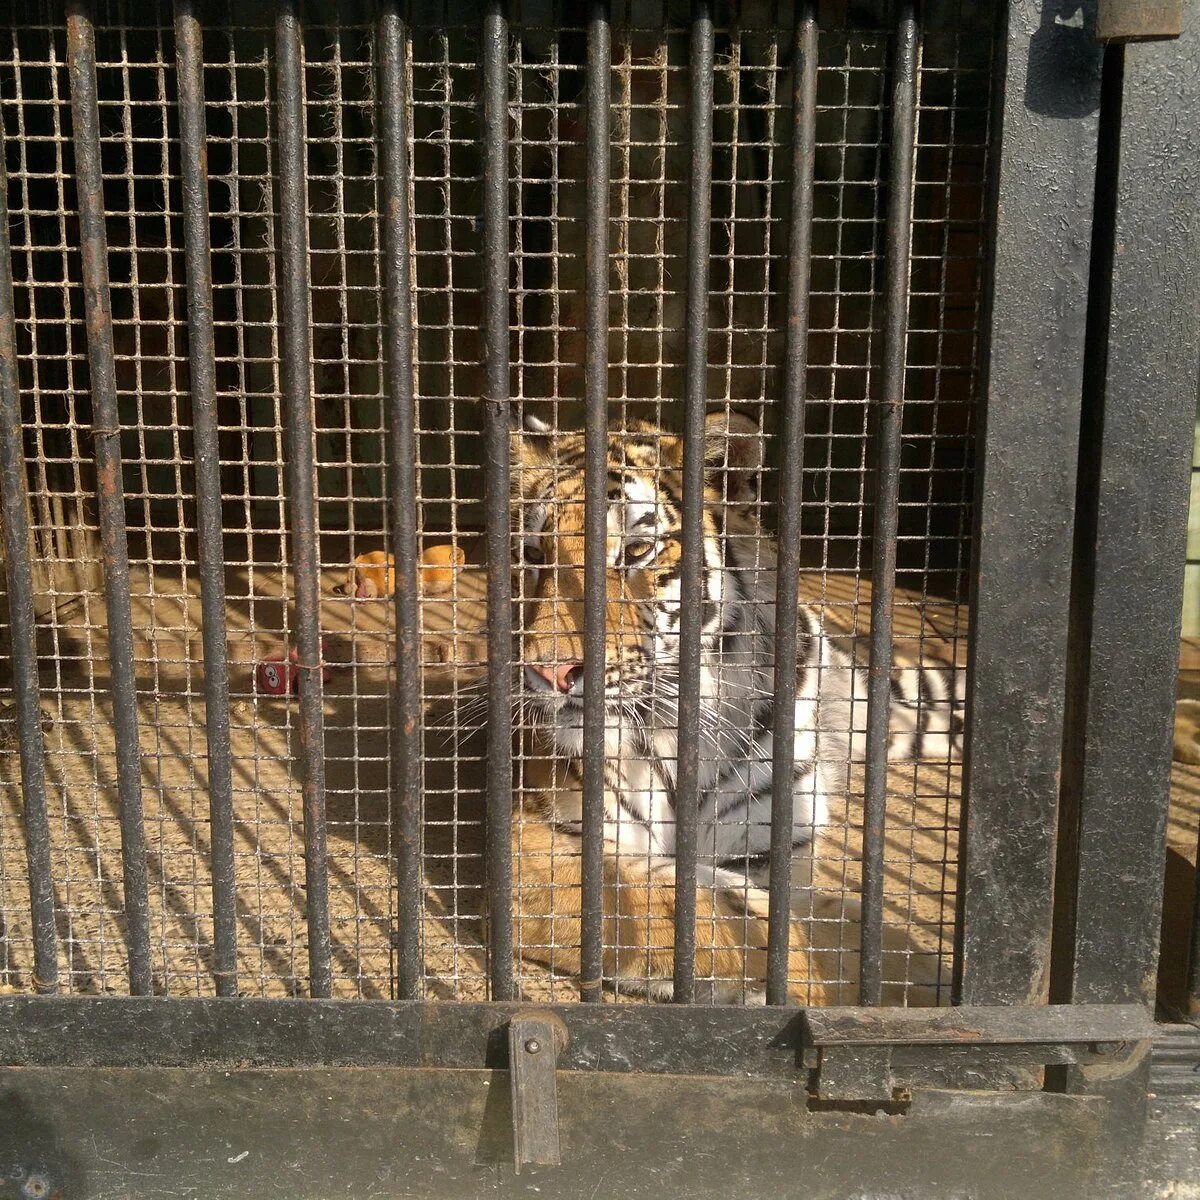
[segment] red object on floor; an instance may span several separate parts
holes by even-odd
[[[278,696],[296,694],[299,689],[299,671],[294,664],[280,655],[275,655],[261,661],[257,664],[255,676],[256,690],[261,694]]]
[[[277,654],[266,657],[257,664],[255,675],[256,689],[260,694],[280,696],[299,694],[300,682],[303,673],[298,666],[298,649],[293,648],[287,658]],[[331,677],[330,669],[322,663],[322,680],[327,683]],[[323,656],[328,651],[324,638],[321,643]]]

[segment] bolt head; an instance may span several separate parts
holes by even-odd
[[[524,1044],[524,1049],[531,1054],[536,1054],[540,1052],[541,1048],[541,1042],[536,1038],[529,1038]]]

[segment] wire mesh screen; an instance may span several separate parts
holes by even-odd
[[[397,995],[396,944],[419,920],[419,996],[454,1000],[489,996],[485,795],[490,623],[482,419],[485,236],[480,63],[484,51],[476,5],[413,4],[402,56],[408,138],[421,661],[420,913],[403,910],[397,870],[395,551],[390,514],[385,254],[388,211],[380,180],[379,38],[373,12],[348,4],[302,8],[300,45],[304,146],[301,164],[283,153],[274,16],[214,4],[200,10],[228,687],[235,990],[242,995],[310,995],[314,867],[327,885],[329,994],[367,999]],[[610,63],[603,965],[605,995],[662,998],[671,992],[676,764],[695,756],[701,792],[696,848],[696,997],[735,1002],[762,998],[766,947],[776,529],[787,325],[794,19],[768,4],[716,13],[706,349],[708,412],[702,561],[715,626],[705,633],[698,742],[672,743],[679,724],[678,573],[689,258],[687,224],[693,197],[687,12],[663,3],[614,3]],[[176,44],[170,8],[101,4],[94,19],[104,229],[128,559],[152,990],[173,996],[217,991],[208,736]],[[507,29],[509,384],[513,433],[513,935],[518,993],[548,999],[580,995],[587,32],[570,5],[514,4]],[[801,503],[802,569],[788,995],[801,1002],[855,1002],[860,934],[867,664],[895,51],[892,18],[849,4],[820,8]],[[962,693],[991,61],[988,6],[929,4],[921,19],[912,180],[894,606],[893,744],[886,778],[882,946],[885,998],[894,1004],[944,1002],[952,948]],[[17,3],[0,42],[1,98],[44,741],[53,922],[60,989],[81,994],[129,990],[127,848],[99,511],[67,24],[56,6]],[[286,469],[294,425],[284,374],[286,216],[279,181],[303,168],[321,663],[297,652],[297,565],[301,550]],[[0,724],[0,989],[34,990],[29,849],[11,705]],[[324,861],[314,858],[299,693],[320,687]]]

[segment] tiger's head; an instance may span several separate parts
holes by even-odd
[[[629,732],[673,723],[679,684],[680,577],[682,538],[682,439],[645,422],[633,422],[609,433],[607,461],[606,656],[605,701],[608,752],[614,753]],[[584,681],[584,435],[580,432],[559,433],[529,421],[513,438],[514,508],[523,604],[523,698],[530,721],[548,732],[560,753],[581,754]],[[757,423],[740,413],[713,413],[706,421],[703,532],[704,583],[702,690],[713,691],[713,661],[722,642],[746,616],[746,570],[775,568],[763,559],[762,534],[753,502],[762,462],[762,436]]]

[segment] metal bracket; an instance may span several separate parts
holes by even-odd
[[[802,1061],[815,1075],[816,1093],[821,1100],[887,1102],[905,1097],[918,1075],[909,1076],[910,1047],[922,1047],[925,1059],[938,1057],[937,1050],[961,1063],[964,1056],[990,1059],[989,1066],[1008,1059],[1017,1067],[1060,1062],[1087,1062],[1110,1057],[1153,1036],[1153,1024],[1140,1005],[1061,1005],[1057,1006],[977,1006],[943,1009],[890,1009],[830,1008],[805,1010]]]
[[[566,1027],[555,1013],[529,1012],[513,1017],[508,1023],[508,1039],[515,1170],[519,1173],[524,1165],[560,1165],[560,1156],[556,1083],[557,1056],[567,1043]]]
[[[1121,43],[1128,42],[1176,39],[1182,35],[1183,0],[1099,0],[1096,29],[1096,37],[1098,41]]]
[[[861,1101],[885,1103],[895,1099],[897,1089],[892,1072],[892,1048],[888,1046],[850,1046],[841,1048],[824,1047],[804,1051],[804,1065],[817,1071],[817,1092],[820,1100]]]

